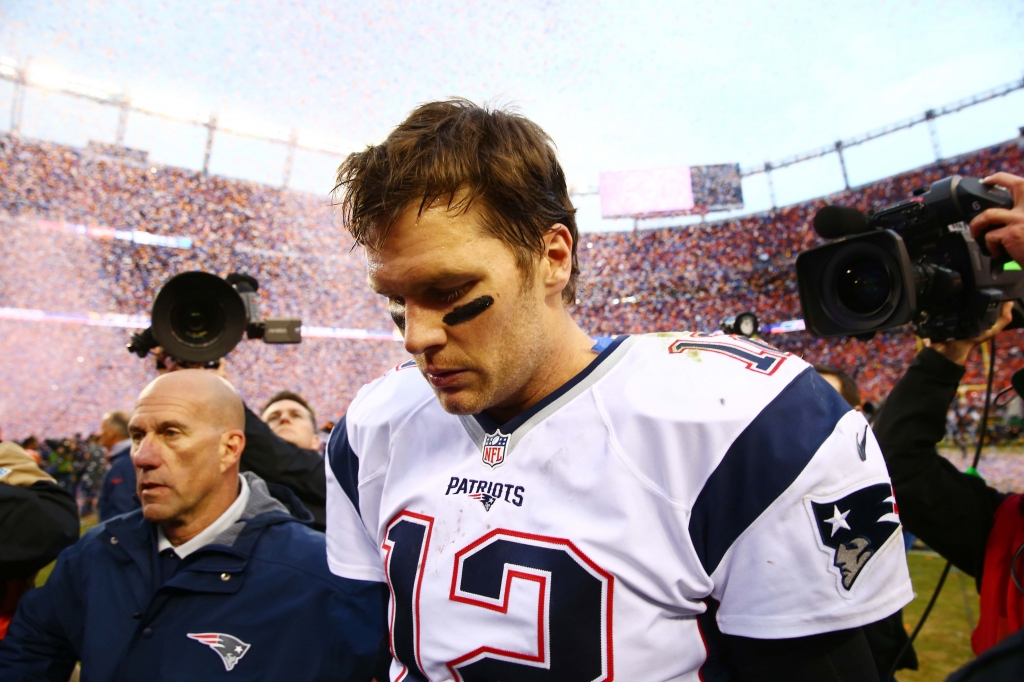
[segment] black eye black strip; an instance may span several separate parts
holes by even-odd
[[[486,295],[475,299],[467,304],[457,307],[443,317],[442,321],[449,326],[454,326],[472,320],[493,305],[494,301],[493,297]]]

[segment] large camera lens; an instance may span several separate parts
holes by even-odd
[[[835,285],[837,298],[841,304],[855,313],[862,315],[870,315],[881,309],[889,299],[892,292],[892,278],[888,267],[879,259],[861,255],[847,260],[837,268]]]
[[[215,301],[192,298],[188,300],[176,302],[171,312],[172,328],[178,337],[187,343],[198,345],[204,345],[215,338],[223,331],[224,323],[224,311]]]
[[[166,353],[182,361],[201,363],[216,360],[229,353],[242,338],[247,324],[247,313],[241,297],[229,283],[213,274],[200,272],[190,272],[178,275],[165,284],[155,299],[152,314],[152,334]]]
[[[810,319],[808,329],[818,335],[855,335],[908,321],[905,274],[900,265],[904,255],[898,235],[881,231],[855,236],[800,255],[797,266],[802,306],[805,312],[805,320]]]

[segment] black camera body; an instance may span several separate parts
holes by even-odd
[[[175,275],[159,291],[153,305],[151,316],[151,327],[132,337],[128,350],[142,358],[157,346],[180,363],[201,364],[214,363],[226,355],[246,336],[250,339],[262,338],[266,343],[301,343],[301,320],[297,318],[261,318],[258,309],[258,281],[250,276],[233,272],[225,279],[209,273],[196,271]]]
[[[911,323],[917,336],[938,341],[973,338],[993,326],[1005,301],[1016,301],[1013,327],[1024,322],[1024,271],[1004,269],[1009,260],[992,258],[983,243],[971,236],[968,224],[987,208],[1012,208],[1013,202],[1007,190],[982,184],[980,180],[955,175],[939,181],[914,198],[880,210],[867,217],[849,208],[825,207],[815,216],[814,226],[819,235],[836,241],[798,254],[796,265],[798,288],[807,330],[817,337],[854,336],[868,338],[876,332]]]

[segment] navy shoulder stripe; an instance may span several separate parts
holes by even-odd
[[[740,535],[787,489],[803,470],[843,416],[852,409],[831,386],[812,368],[807,368],[777,395],[744,430],[732,444],[698,496],[689,520],[689,534],[705,572],[709,575],[714,572],[726,552]]]
[[[343,416],[335,425],[328,443],[327,454],[330,467],[335,477],[361,517],[361,512],[359,504],[358,481],[359,460],[350,445],[347,433],[346,417]]]

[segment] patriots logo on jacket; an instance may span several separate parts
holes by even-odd
[[[503,463],[507,444],[509,439],[509,435],[504,434],[498,429],[492,434],[486,435],[484,442],[482,454],[482,459],[483,463],[493,469]]]
[[[839,499],[822,501],[809,501],[822,546],[833,554],[833,565],[838,571],[840,584],[848,593],[869,561],[900,528],[900,519],[890,483],[880,483],[863,488]]]
[[[220,656],[227,671],[231,671],[250,648],[250,644],[244,642],[234,636],[222,633],[187,633],[188,637],[208,646]]]

